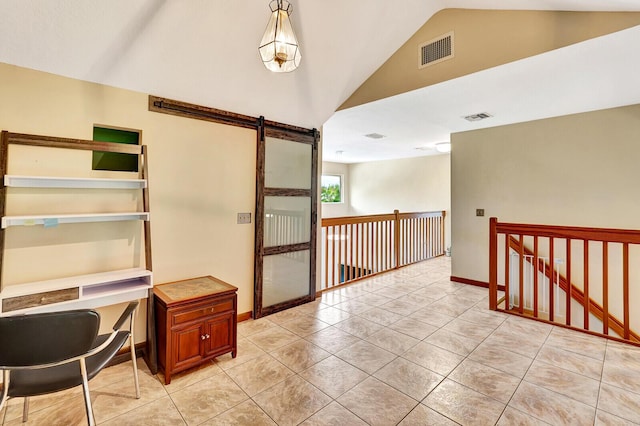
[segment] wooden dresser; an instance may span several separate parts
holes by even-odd
[[[221,355],[231,352],[233,359],[237,355],[237,288],[212,276],[206,276],[159,285],[154,288],[155,309],[159,367],[164,372],[166,385],[170,383],[173,374],[201,364]]]

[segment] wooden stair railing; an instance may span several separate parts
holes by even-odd
[[[535,256],[534,251],[523,245],[520,242],[516,237],[510,236],[509,242],[510,248],[523,257],[530,264],[537,263],[536,269],[550,280],[557,281],[554,277],[554,272],[547,261],[539,262],[532,261],[531,258]],[[588,310],[585,307],[585,296],[583,291],[574,284],[571,284],[571,298],[581,305],[586,312],[589,312],[605,324],[604,308],[590,297],[587,304]],[[609,312],[608,317],[608,327],[621,336],[624,336],[624,323]],[[564,274],[558,274],[558,284],[561,290],[567,294],[569,284]],[[629,338],[633,341],[640,342],[640,335],[629,329]],[[566,315],[566,325],[571,325],[569,314]],[[538,317],[538,312],[532,311],[532,316]]]
[[[445,211],[401,213],[397,210],[390,214],[328,218],[323,218],[321,244],[322,249],[321,290],[335,287],[435,257],[444,255],[445,251],[444,232]]]
[[[631,310],[631,290],[636,291],[639,285],[636,266],[634,272],[633,290],[631,286],[630,265],[637,265],[638,251],[640,247],[640,230],[554,226],[497,222],[497,218],[491,218],[489,233],[489,308],[572,328],[589,333],[640,346],[640,335],[630,329],[632,317],[635,326],[640,319],[638,307]],[[533,282],[533,310],[529,304],[525,313],[526,297],[524,279],[525,258],[529,265],[536,264],[533,274],[527,275]],[[555,318],[555,289],[565,291],[565,321],[559,322]],[[583,326],[572,324],[571,305],[572,299],[583,307]],[[498,268],[503,271],[505,298],[498,299]],[[510,278],[512,264],[510,259],[514,250],[517,254],[518,277]],[[583,273],[583,288],[578,288],[571,278],[571,271]],[[589,322],[591,314],[602,323],[602,333],[595,327],[590,327]],[[560,267],[555,267],[557,259],[564,255],[566,276],[560,274]],[[542,314],[538,308],[538,289],[543,289]],[[595,265],[598,274],[592,281],[590,263]],[[518,298],[517,306],[511,307],[511,294]],[[592,260],[594,254],[589,247],[598,250],[598,260]],[[572,249],[582,252],[582,256],[572,257]],[[602,296],[600,303],[592,299],[591,295]],[[622,315],[618,318],[612,314],[612,309]],[[541,244],[545,253],[542,257],[539,251]],[[620,281],[610,282],[611,277],[617,277]],[[533,242],[525,247],[525,238]],[[514,286],[519,287],[514,293],[509,290]],[[593,288],[596,282],[602,285],[598,288]],[[629,261],[633,252],[634,262]],[[541,288],[538,280],[544,281]],[[546,302],[549,310],[544,311]],[[548,295],[543,295],[548,287]],[[615,295],[614,290],[621,291]],[[547,257],[551,264],[546,262]]]

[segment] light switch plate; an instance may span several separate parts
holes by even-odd
[[[237,216],[237,224],[247,224],[251,223],[251,213],[238,213]]]
[[[484,216],[484,209],[476,209],[476,216],[480,216],[478,217]]]

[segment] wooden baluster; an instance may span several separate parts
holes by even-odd
[[[426,260],[425,252],[425,248],[426,244],[424,236],[424,225],[426,218],[420,217],[418,220],[418,229],[417,233],[418,239],[417,247],[418,253],[418,261]]]
[[[533,310],[534,314],[533,314],[535,318],[538,318],[539,313],[538,311],[539,303],[538,299],[539,283],[539,256],[538,258],[539,245],[538,236],[534,236],[534,258],[533,256],[534,272],[533,281],[534,291]]]
[[[409,222],[406,218],[402,221],[403,225],[403,231],[404,229],[403,237],[404,245],[402,266],[404,266],[408,264],[409,245]]]
[[[329,260],[329,237],[328,239],[329,233],[329,227],[323,227],[325,236],[325,251],[324,262],[325,272],[324,276],[325,280],[324,285],[324,289],[330,288],[329,287],[329,274],[328,270]]]
[[[331,250],[332,254],[331,259],[332,259],[331,263],[332,267],[332,276],[331,285],[332,287],[336,285],[335,282],[336,265],[335,252],[335,226],[336,225],[332,226],[332,239]]]
[[[359,278],[361,275],[362,248],[362,223],[358,223],[356,226],[356,264],[354,265],[355,269],[355,278]]]
[[[417,227],[418,223],[417,218],[411,218],[411,241],[412,239],[411,249],[412,255],[409,263],[416,263],[418,258],[418,251],[417,253],[418,245],[418,232]]]
[[[629,244],[625,242],[623,245],[623,322],[624,330],[623,335],[624,339],[629,340],[630,338],[630,317],[629,284]]]
[[[385,221],[381,220],[378,225],[379,229],[379,245],[378,243],[379,251],[379,266],[381,271],[385,271],[386,269],[384,262],[386,234],[385,233]]]
[[[519,296],[518,298],[519,302],[519,313],[522,314],[524,313],[524,237],[521,233],[519,236],[518,258],[519,260],[519,288],[518,286]]]
[[[445,244],[445,213],[443,210],[439,219],[440,229],[440,249],[439,254],[444,254],[445,249],[446,251]]]
[[[344,273],[343,271],[345,283],[346,281],[347,283],[350,279],[349,271],[350,267],[349,256],[349,233],[348,235],[349,229],[349,225],[344,223],[343,233],[341,239],[343,246],[343,253]]]
[[[550,275],[549,284],[550,282],[549,291],[549,321],[553,322],[554,320],[555,296],[554,292],[555,274],[554,243],[554,238],[549,236],[549,259]]]
[[[608,335],[609,333],[609,306],[608,283],[608,242],[604,241],[603,244],[602,271],[603,269],[603,334]]]
[[[389,270],[389,261],[388,263],[389,249],[390,234],[389,229],[389,221],[384,221],[383,224],[384,235],[383,248],[383,262],[384,268],[385,270]]]
[[[415,263],[417,258],[416,253],[416,219],[411,217],[410,222],[410,229],[411,251],[411,255],[408,264]]]
[[[590,329],[589,323],[590,317],[590,306],[589,283],[589,240],[584,240],[584,247],[583,254],[584,258],[583,262],[584,272],[584,277],[583,279],[584,283],[583,287],[584,297],[583,301],[584,309],[583,316],[584,314],[583,326],[586,331]]]
[[[367,222],[366,225],[366,234],[367,238],[366,245],[366,263],[365,274],[369,274],[368,273],[371,268],[371,222]]]
[[[433,257],[438,256],[444,254],[444,248],[443,231],[441,217],[436,217],[431,219],[434,225],[433,244]]]
[[[376,271],[376,255],[377,249],[376,251],[377,243],[377,234],[376,223],[375,221],[371,223],[371,262],[370,269],[374,274]]]
[[[354,279],[353,275],[354,255],[353,249],[354,239],[354,224],[350,222],[349,227],[349,243],[350,247],[349,252],[349,269],[348,273],[349,279],[350,280]]]
[[[365,223],[366,238],[365,249],[366,249],[365,253],[364,266],[364,275],[368,274],[367,273],[370,268],[370,253],[371,249],[370,242],[370,222],[366,222],[368,223]]]
[[[351,276],[351,262],[349,262],[349,242],[347,239],[347,234],[348,224],[344,224],[342,230],[343,234],[340,236],[340,240],[341,240],[344,247],[344,255],[342,256],[344,260],[344,266],[346,270],[345,275],[345,282],[348,282],[353,279]]]
[[[342,261],[342,235],[341,231],[342,229],[342,225],[339,225],[338,228],[337,242],[338,250],[338,271],[339,275],[339,284],[341,284],[345,281],[346,277],[344,276],[345,272],[346,264],[342,266],[345,262]],[[336,241],[334,235],[334,244]]]
[[[624,335],[623,337],[627,340],[629,340],[629,324],[630,319],[629,316],[629,243],[624,243],[622,246],[622,304],[624,323]]]
[[[427,238],[429,242],[429,249],[428,256],[432,258],[435,254],[434,245],[434,235],[433,228],[434,222],[431,217],[428,219],[427,232]]]
[[[393,268],[396,269],[400,266],[400,228],[399,211],[394,209],[394,217],[395,215],[394,224],[394,258],[395,263]]]
[[[443,244],[443,240],[439,239],[442,234],[441,227],[442,224],[439,218],[433,218],[432,220],[434,228],[433,238],[434,240],[434,250],[433,257],[440,255],[444,253]]]
[[[392,255],[392,247],[393,241],[392,226],[393,222],[391,221],[387,221],[386,228],[387,226],[387,239],[388,237],[387,244],[387,269],[392,269],[391,257]]]
[[[571,279],[571,239],[566,239],[566,286],[567,288],[565,294],[566,303],[565,314],[565,324],[569,326],[571,325],[571,312],[572,290],[573,287]]]
[[[509,287],[510,275],[510,234],[505,234],[505,310],[510,310],[510,291]]]

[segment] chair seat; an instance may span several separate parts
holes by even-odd
[[[8,392],[8,397],[20,397],[40,395],[71,388],[82,384],[82,377],[80,373],[80,362],[76,361],[58,366],[40,369],[16,370],[12,372],[10,380],[11,385]],[[96,376],[101,370],[123,346],[130,334],[129,330],[118,331],[113,341],[104,349],[93,356],[86,359],[87,374],[89,380]],[[96,338],[93,348],[97,347],[106,341],[109,335],[105,334]]]

